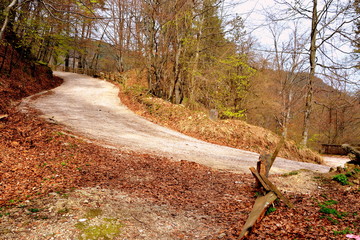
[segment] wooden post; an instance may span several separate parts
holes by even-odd
[[[254,170],[256,169],[252,167],[250,169],[253,175],[257,181],[257,183],[260,185],[256,187],[259,187],[261,186],[264,187],[265,190],[270,191],[270,189],[266,183],[264,182],[261,176],[258,171]]]
[[[244,226],[240,235],[240,239],[244,239],[249,233],[251,229],[256,223],[260,222],[264,215],[268,206],[276,200],[276,198],[280,198],[288,207],[293,208],[294,206],[277,188],[268,178],[269,172],[279,152],[285,141],[286,140],[282,137],[272,155],[266,154],[261,154],[257,163],[257,169],[251,166],[250,170],[255,178],[257,187],[263,187],[267,193],[265,196],[259,197],[256,200],[253,208]]]
[[[264,196],[258,197],[255,202],[252,210],[240,234],[239,239],[243,239],[247,236],[251,229],[255,224],[259,223],[264,216],[267,209],[269,205],[275,201],[277,197],[276,196],[273,192],[270,192]]]
[[[272,191],[282,200],[284,201],[286,205],[290,208],[293,208],[294,206],[290,201],[289,199],[285,197],[271,181],[264,175],[260,173],[260,177],[261,177],[263,182],[265,182],[265,183],[268,187]]]

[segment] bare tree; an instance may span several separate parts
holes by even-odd
[[[345,66],[338,62],[329,55],[329,49],[334,49],[343,53],[346,53],[341,47],[345,41],[352,41],[348,31],[350,25],[355,21],[356,17],[350,13],[352,9],[350,1],[332,0],[305,0],[295,1],[294,3],[283,0],[276,0],[278,4],[285,6],[286,12],[279,15],[282,17],[277,17],[272,20],[277,21],[285,21],[300,19],[305,23],[309,23],[309,35],[307,47],[309,69],[306,87],[304,117],[302,138],[301,145],[306,147],[308,142],[311,115],[312,115],[313,106],[314,84],[314,79],[317,72],[317,66],[324,68],[348,68],[354,66]],[[321,58],[323,61],[319,61]]]
[[[293,118],[294,106],[299,100],[301,96],[301,91],[298,91],[303,80],[301,73],[304,69],[305,62],[304,55],[302,51],[305,45],[304,37],[299,30],[299,23],[297,22],[291,26],[292,30],[289,34],[287,42],[280,42],[280,36],[290,27],[281,25],[277,22],[273,22],[269,25],[269,29],[273,38],[273,44],[275,56],[274,63],[278,76],[278,80],[280,83],[281,89],[280,89],[282,108],[278,121],[282,129],[282,135],[286,138],[288,134],[288,127],[291,120]]]

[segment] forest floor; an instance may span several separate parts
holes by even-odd
[[[258,193],[254,187],[254,178],[249,174],[214,169],[197,163],[185,161],[174,161],[168,158],[124,149],[117,149],[101,146],[67,129],[55,121],[39,118],[39,113],[31,109],[23,113],[14,108],[10,108],[5,112],[9,115],[0,120],[0,147],[1,151],[0,168],[0,239],[175,239],[236,239],[250,211]],[[354,170],[346,172],[348,181],[341,184],[331,179],[336,173],[327,173],[323,174],[310,171],[300,170],[281,174],[272,174],[271,179],[294,204],[294,209],[287,208],[282,202],[278,201],[256,229],[250,235],[249,239],[345,239],[345,233],[360,234],[359,221],[360,192],[359,185],[359,172]]]

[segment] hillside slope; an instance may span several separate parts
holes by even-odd
[[[208,114],[202,111],[193,111],[181,105],[176,105],[164,100],[148,95],[144,86],[144,81],[137,77],[133,72],[128,72],[119,86],[123,87],[120,93],[120,98],[125,105],[138,114],[160,125],[167,127],[196,138],[213,143],[227,146],[256,152],[261,154],[266,153],[272,153],[275,149],[277,144],[280,140],[280,137],[271,131],[264,128],[248,124],[240,120],[223,120],[213,121],[209,119]],[[279,156],[286,158],[304,162],[319,163],[323,163],[322,157],[309,149],[301,149],[296,146],[295,142],[291,141],[286,141],[285,145],[280,151]]]
[[[30,61],[20,57],[20,54],[9,45],[7,47],[0,45],[0,114],[7,113],[13,102],[22,98],[36,93],[42,91],[53,88],[60,85],[62,83],[62,79],[54,77],[50,68],[41,64]]]

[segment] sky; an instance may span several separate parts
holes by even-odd
[[[251,36],[256,38],[259,45],[254,48],[261,52],[265,55],[267,50],[273,50],[273,39],[268,27],[264,14],[267,11],[281,10],[274,7],[279,8],[279,6],[275,4],[274,0],[226,0],[228,3],[233,2],[241,2],[237,6],[229,9],[229,14],[239,14],[245,21],[246,31],[251,34]],[[333,59],[344,60],[348,55],[343,54],[339,51],[333,51],[328,53]],[[299,29],[300,32],[304,33],[310,29],[310,24],[312,24],[309,21],[305,22],[301,22]],[[352,74],[352,81],[356,83],[360,84],[360,76],[359,71],[355,72],[352,71],[350,74]],[[286,30],[280,38],[280,40],[284,41],[288,41],[289,37],[289,33],[293,30]],[[352,51],[351,45],[344,45],[339,48],[345,51]],[[292,21],[289,21],[285,24],[292,24]],[[309,37],[308,31],[304,36]],[[341,42],[338,41],[334,44],[338,44]],[[354,63],[353,59],[350,64]],[[338,48],[341,45],[337,45]],[[319,4],[322,2],[320,0]]]
[[[247,32],[256,37],[261,44],[268,47],[272,45],[272,39],[266,27],[266,25],[264,13],[267,9],[271,9],[274,5],[274,0],[250,0],[248,1],[244,1],[231,10],[231,12],[239,14],[245,21]]]

